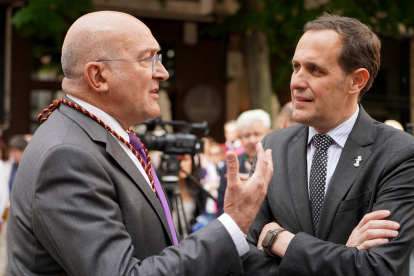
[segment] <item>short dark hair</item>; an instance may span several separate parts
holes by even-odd
[[[365,86],[360,92],[359,99],[370,89],[380,67],[380,55],[381,43],[376,34],[366,25],[357,20],[352,18],[329,14],[325,12],[322,16],[305,24],[303,32],[306,32],[310,30],[326,30],[328,29],[336,31],[340,36],[343,44],[341,53],[338,60],[339,64],[346,75],[351,73],[360,68],[364,68],[368,70],[370,77]]]
[[[24,151],[28,144],[26,140],[25,140],[23,135],[14,135],[9,141],[9,145],[8,145],[10,149],[13,148],[15,148],[21,151]]]

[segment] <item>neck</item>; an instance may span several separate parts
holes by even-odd
[[[251,156],[246,156],[249,158],[247,158],[250,163],[253,163],[254,161],[254,156],[250,157]]]

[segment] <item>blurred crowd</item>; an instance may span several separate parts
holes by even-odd
[[[14,135],[7,143],[0,139],[0,216],[0,276],[7,275],[7,217],[10,205],[9,196],[12,189],[14,180],[22,155],[32,136],[29,134],[24,135]]]
[[[236,120],[232,120],[225,123],[223,128],[225,140],[221,145],[211,137],[203,137],[204,147],[204,152],[198,156],[184,155],[180,164],[181,167],[178,184],[181,191],[181,202],[177,203],[173,202],[173,215],[175,224],[182,237],[201,228],[223,213],[223,205],[227,183],[227,169],[225,161],[225,156],[228,151],[234,151],[238,157],[240,168],[240,174],[242,178],[247,178],[256,153],[256,145],[271,131],[271,119],[269,114],[262,109],[244,111]],[[292,103],[290,102],[283,106],[277,119],[277,130],[297,124],[292,120]],[[205,190],[200,192],[200,187],[193,182],[199,180],[199,185]]]

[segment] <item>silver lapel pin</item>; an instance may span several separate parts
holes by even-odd
[[[356,168],[360,166],[360,162],[362,161],[362,157],[360,156],[359,155],[357,159],[354,160],[357,162],[354,163],[354,167],[356,167]]]

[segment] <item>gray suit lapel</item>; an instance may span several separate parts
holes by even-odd
[[[358,118],[346,142],[334,173],[332,177],[326,194],[323,203],[320,215],[319,223],[316,237],[326,240],[328,236],[333,219],[340,204],[353,184],[355,180],[364,167],[372,153],[368,146],[373,143],[373,120],[363,109],[361,105]],[[355,159],[359,156],[363,157],[359,167],[354,167]]]
[[[131,160],[130,158],[120,146],[115,138],[107,131],[107,139],[106,150],[130,176],[141,191],[144,194],[156,211],[163,224],[168,235],[170,239],[171,243],[173,243],[173,241],[166,218],[165,213],[160,202],[157,197],[152,190],[148,183],[142,175],[136,166]]]
[[[166,230],[172,244],[173,242],[164,211],[157,197],[153,192],[149,185],[136,166],[118,143],[115,137],[114,137],[102,126],[93,119],[72,107],[70,107],[64,104],[61,104],[59,111],[74,120],[91,138],[94,142],[101,142],[106,144],[106,150],[122,168],[132,179],[137,186],[146,197],[156,211]],[[66,100],[74,102],[66,97],[65,98]]]
[[[293,206],[302,231],[313,236],[313,229],[311,217],[308,189],[307,180],[307,147],[308,129],[307,127],[302,130],[288,146],[288,171],[291,197]]]

